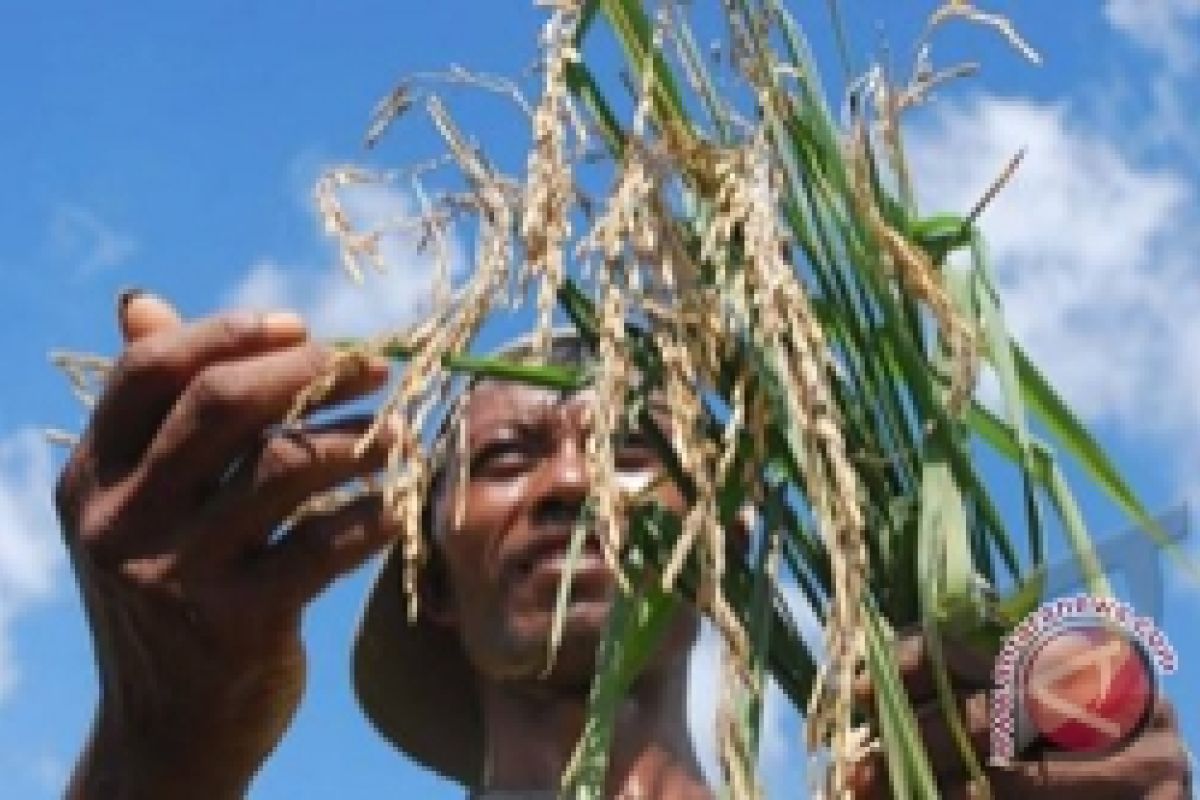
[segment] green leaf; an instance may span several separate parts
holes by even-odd
[[[625,134],[619,122],[600,89],[593,75],[586,65],[580,62],[568,63],[565,75],[568,88],[584,105],[589,110],[596,121],[610,151],[619,160],[623,155],[625,144]]]
[[[675,597],[662,592],[655,580],[639,580],[633,594],[618,593],[612,605],[598,654],[596,671],[588,701],[584,730],[563,778],[563,796],[577,800],[602,800],[605,796],[605,782],[616,715],[629,689],[659,642],[677,608]]]
[[[601,0],[602,9],[612,26],[635,74],[640,78],[648,63],[652,45],[652,30],[650,21],[640,0]],[[651,99],[656,118],[664,128],[686,124],[686,116],[681,94],[672,74],[660,53],[655,53],[652,63]],[[690,124],[678,132],[690,131]]]
[[[1090,592],[1097,595],[1106,595],[1112,593],[1092,540],[1077,504],[1060,470],[1048,448],[1035,439],[1030,438],[1028,451],[1032,458],[1031,474],[1038,483],[1045,486],[1062,524],[1069,544],[1075,556]],[[1015,460],[1020,457],[1020,446],[1015,431],[982,407],[976,406],[968,413],[972,428],[999,452]],[[1014,624],[1035,607],[1040,598],[1045,576],[1045,565],[1032,569],[1019,590],[1001,606],[1009,608],[1006,618]]]
[[[478,377],[517,382],[561,391],[575,391],[584,387],[590,382],[590,376],[583,370],[565,366],[530,364],[499,357],[481,357],[462,355],[450,355],[443,359],[442,364],[446,369]],[[382,349],[382,355],[400,362],[409,360],[412,355],[411,349],[398,346],[390,346]],[[361,343],[341,339],[334,345],[345,349],[361,347]]]
[[[973,780],[979,785],[986,786],[986,780],[959,710],[949,675],[943,650],[940,628],[944,620],[947,628],[971,631],[979,627],[984,616],[974,584],[975,577],[962,498],[945,461],[938,457],[935,449],[928,457],[923,469],[917,579],[921,597],[923,630],[932,665],[938,702],[960,756]]]
[[[973,265],[971,286],[973,298],[981,313],[984,334],[989,356],[999,382],[1003,399],[1005,414],[1009,424],[1016,433],[1025,499],[1030,557],[1035,569],[1044,563],[1044,537],[1040,510],[1034,485],[1034,467],[1022,394],[1014,357],[1013,345],[1003,320],[999,298],[992,279],[980,236],[976,235],[971,240],[972,261]]]
[[[1179,549],[1148,512],[1094,437],[1079,421],[1020,347],[1015,344],[1012,349],[1017,376],[1025,402],[1051,434],[1109,496],[1162,547],[1169,552],[1177,553]]]
[[[1057,464],[1051,462],[1049,471],[1047,487],[1052,501],[1062,522],[1069,543],[1079,565],[1090,594],[1099,597],[1112,595],[1112,591],[1107,579],[1082,515],[1067,484]]]
[[[730,137],[729,110],[727,104],[720,94],[712,78],[707,61],[701,53],[690,25],[686,19],[686,11],[680,9],[674,14],[677,24],[674,32],[682,60],[695,85],[696,90],[712,122],[718,142],[727,142]]]
[[[962,497],[947,462],[932,448],[923,465],[918,524],[918,573],[916,578],[926,600],[924,613],[940,620],[977,620],[982,618],[976,606],[975,576]]]
[[[881,738],[892,784],[893,799],[898,800],[934,800],[940,796],[910,701],[902,684],[891,641],[884,624],[875,610],[868,607],[865,611],[867,623],[865,632],[867,648],[866,659],[874,693],[876,714],[883,734]]]

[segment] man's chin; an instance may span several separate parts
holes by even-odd
[[[546,679],[557,685],[565,687],[574,687],[584,692],[590,689],[596,669],[598,649],[604,634],[604,625],[596,627],[590,626],[577,626],[564,631],[557,652],[554,657],[553,667]]]
[[[546,657],[553,628],[554,611],[543,612],[517,626],[519,631],[516,638],[523,643],[519,649],[528,655],[520,660],[537,665],[534,677],[562,685],[579,685],[586,689],[590,684],[595,671],[597,650],[605,632],[611,601],[597,599],[572,602],[567,608],[554,658],[553,665],[549,675],[545,675]]]
[[[518,660],[528,665],[528,669],[519,671],[522,677],[532,677],[546,680],[555,685],[588,691],[594,677],[599,646],[605,635],[612,599],[575,599],[568,606],[550,675],[545,675],[546,655],[553,627],[554,611],[542,611],[520,620],[512,629],[517,634],[512,641],[522,642],[518,649],[526,656]],[[651,658],[652,663],[660,661],[658,656],[689,652],[696,634],[697,614],[691,612],[680,616],[668,631],[661,648],[663,652]]]

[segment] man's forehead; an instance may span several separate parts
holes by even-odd
[[[472,428],[508,419],[518,419],[542,414],[551,409],[572,412],[585,410],[596,402],[596,392],[590,387],[569,391],[553,389],[514,382],[495,380],[483,380],[472,386],[463,398],[464,405],[462,410],[467,426]],[[659,392],[653,392],[650,401],[650,407],[657,417],[666,412],[665,403]]]
[[[539,413],[551,408],[587,408],[595,399],[594,391],[588,387],[570,392],[507,381],[483,380],[471,387],[463,398],[464,404],[462,411],[469,426],[484,424],[497,419],[526,416]]]

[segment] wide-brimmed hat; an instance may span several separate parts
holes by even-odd
[[[404,558],[394,545],[386,554],[370,590],[353,645],[352,672],[354,691],[366,716],[386,739],[425,767],[469,787],[479,787],[483,770],[483,727],[475,675],[457,633],[420,613],[415,623],[409,624],[403,589]],[[575,329],[553,330],[551,361],[580,363],[586,351]],[[496,355],[518,359],[534,353],[533,338],[522,338],[503,347]]]
[[[402,589],[403,558],[395,547],[385,557],[371,589],[353,646],[352,671],[354,690],[363,711],[378,731],[393,745],[427,768],[471,788],[481,784],[483,760],[483,729],[475,675],[455,630],[435,624],[423,613],[410,625]]]

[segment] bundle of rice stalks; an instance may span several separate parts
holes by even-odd
[[[1007,333],[976,218],[1016,165],[995,165],[1000,176],[974,209],[921,217],[900,137],[902,115],[942,82],[970,72],[970,65],[934,70],[924,46],[911,83],[896,86],[881,68],[851,82],[843,121],[831,114],[799,28],[778,0],[730,0],[722,4],[730,75],[718,82],[682,10],[667,0],[648,13],[641,0],[539,0],[548,13],[541,40],[540,97],[530,104],[514,83],[456,69],[439,77],[511,95],[530,118],[532,138],[524,176],[506,176],[461,132],[426,76],[405,82],[380,106],[367,139],[373,144],[397,115],[424,104],[462,178],[459,190],[429,194],[414,176],[420,211],[396,224],[416,231],[440,254],[442,290],[427,321],[355,346],[403,357],[408,364],[379,413],[402,427],[383,489],[407,526],[408,594],[415,611],[417,569],[426,557],[418,519],[433,456],[419,436],[460,370],[568,388],[593,387],[591,503],[607,560],[621,587],[599,655],[588,723],[563,788],[572,797],[600,797],[615,707],[651,649],[676,596],[685,596],[714,622],[723,640],[725,687],[719,734],[724,777],[734,797],[760,795],[755,763],[765,681],[770,675],[806,717],[808,746],[823,757],[817,788],[823,797],[847,797],[849,770],[869,747],[883,748],[897,797],[937,795],[892,653],[893,631],[920,624],[941,674],[939,638],[947,631],[993,643],[1039,601],[1044,553],[1043,504],[1056,513],[1095,593],[1108,591],[1084,523],[1054,458],[1054,445],[1071,452],[1091,478],[1149,531],[1156,527],[1106,457]],[[594,364],[582,370],[471,357],[471,345],[490,314],[535,297],[536,327],[543,346],[557,305],[594,351]],[[680,519],[621,486],[613,460],[613,440],[633,424],[648,427],[691,505]],[[323,177],[317,192],[320,210],[353,275],[380,261],[380,230],[355,231],[339,202],[343,186],[389,178],[343,167]],[[627,56],[633,117],[623,125],[581,52],[588,33],[604,21]],[[1016,465],[1025,486],[1025,544],[1018,543],[971,448],[979,441]],[[824,655],[819,665],[798,633],[781,595],[782,586],[797,586],[825,623]],[[449,286],[447,225],[465,216],[478,220],[477,252],[466,277]],[[932,15],[926,36],[954,17],[993,27],[1028,59],[1037,56],[1006,20],[953,0]],[[599,145],[611,159],[611,186],[600,198],[582,189],[575,170]],[[865,669],[879,697],[872,726],[857,728],[851,684]],[[998,414],[975,401],[974,386],[981,368],[994,372],[1003,397]],[[645,409],[650,392],[666,395],[670,419],[660,427]],[[1054,441],[1038,441],[1026,420],[1032,412]],[[729,547],[732,532],[749,527],[749,547]],[[983,773],[966,745],[962,755],[973,775]],[[957,714],[942,681],[946,712]]]

